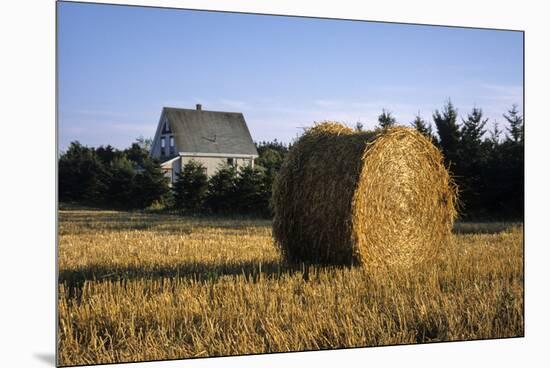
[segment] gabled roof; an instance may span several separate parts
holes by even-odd
[[[257,151],[243,116],[242,113],[199,110],[164,107],[163,113],[169,123],[174,136],[176,146],[179,152],[215,153],[259,155]]]

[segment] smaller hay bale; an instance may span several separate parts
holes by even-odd
[[[445,167],[441,153],[424,135],[409,127],[397,127],[371,132],[356,132],[339,123],[325,122],[306,131],[291,149],[274,183],[272,201],[274,211],[273,232],[275,240],[287,261],[327,264],[362,264],[368,267],[397,266],[408,267],[433,258],[449,237],[456,214],[457,188]]]

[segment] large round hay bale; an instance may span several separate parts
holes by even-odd
[[[363,264],[369,267],[401,265],[408,266],[433,258],[449,237],[456,214],[455,210],[457,190],[444,165],[441,153],[427,138],[412,128],[396,127],[374,132],[356,132],[339,123],[326,123],[319,124],[306,131],[291,149],[275,181],[272,200],[274,212],[273,235],[287,261],[329,264]]]

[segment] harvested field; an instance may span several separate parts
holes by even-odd
[[[522,336],[524,332],[523,307],[523,224],[458,224],[449,244],[433,263],[396,274],[388,274],[358,267],[289,266],[284,263],[272,237],[270,221],[243,219],[206,219],[123,212],[84,210],[60,210],[59,265],[59,323],[58,327],[59,365],[72,365],[319,349]]]

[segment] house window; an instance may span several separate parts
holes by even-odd
[[[227,158],[227,165],[232,166],[236,165],[235,164],[235,162],[234,158]]]
[[[170,153],[171,155],[175,154],[175,146],[174,137],[172,136],[171,135],[169,139]]]
[[[166,143],[165,141],[165,137],[161,137],[161,155],[165,155],[165,147]]]

